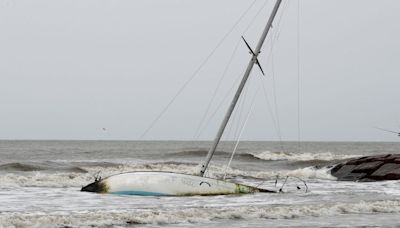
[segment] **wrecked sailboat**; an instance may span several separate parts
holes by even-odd
[[[274,192],[269,190],[249,186],[216,179],[199,176],[169,172],[153,171],[143,171],[141,172],[131,172],[114,175],[101,180],[98,180],[82,188],[82,191],[130,195],[155,196],[179,196],[202,195],[214,195],[239,194],[261,192]]]
[[[119,174],[107,177],[103,179],[97,179],[92,183],[82,188],[83,191],[103,193],[126,194],[131,195],[166,196],[209,195],[238,194],[260,192],[274,192],[264,189],[230,182],[223,179],[217,179],[209,178],[204,176],[210,162],[216,150],[226,127],[249,77],[254,65],[258,66],[263,74],[263,71],[258,60],[258,56],[280,6],[282,0],[277,0],[273,8],[270,16],[256,47],[253,51],[248,43],[245,41],[246,46],[250,49],[251,58],[237,90],[222,122],[212,145],[207,155],[205,160],[201,165],[201,169],[199,175],[194,175],[166,172],[131,172]]]

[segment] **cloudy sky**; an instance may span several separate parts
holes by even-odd
[[[255,0],[199,0],[118,0],[114,1],[94,0],[24,0],[18,1],[0,0],[0,139],[138,139],[205,60],[227,33],[226,38],[163,115],[142,139],[179,140],[212,139],[232,95],[232,87],[243,72],[250,56],[239,36],[243,35],[254,47],[275,1]],[[399,137],[374,129],[374,126],[400,131],[400,107],[399,103],[400,67],[400,0],[300,0],[285,0],[259,58],[267,76],[262,77],[258,69],[254,69],[242,100],[224,137],[230,139],[238,134],[249,110],[252,110],[241,138],[249,140],[297,140],[300,125],[300,140],[347,141],[398,141]],[[221,84],[207,114],[206,110],[221,79]],[[300,85],[300,124],[298,124],[298,89]]]

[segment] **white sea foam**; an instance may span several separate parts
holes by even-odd
[[[315,179],[332,180],[336,180],[337,178],[331,175],[330,172],[330,168],[322,167],[324,168],[307,167],[305,168],[301,168],[293,170],[266,171],[255,172],[249,171],[234,170],[230,169],[228,170],[228,174],[235,175],[242,175],[256,178],[269,180],[270,179],[274,179],[277,177],[284,177],[288,176],[291,177],[295,177],[303,179]]]
[[[317,179],[332,180],[336,180],[337,178],[331,175],[330,172],[330,168],[325,168],[327,167],[322,168],[308,167],[304,168],[302,168],[293,170],[281,171],[275,172],[280,176],[289,176],[296,177],[304,179]],[[261,176],[258,177],[262,177],[262,174]]]
[[[323,161],[327,161],[340,160],[352,158],[361,156],[359,155],[348,155],[334,154],[329,152],[319,153],[297,153],[283,152],[279,152],[263,151],[265,152],[249,153],[250,154],[255,157],[263,160],[274,161],[282,160],[295,161],[312,161],[316,160]]]
[[[120,226],[136,224],[152,224],[156,225],[175,224],[209,223],[217,219],[241,219],[245,220],[264,219],[294,219],[311,216],[316,217],[334,216],[350,214],[393,213],[400,213],[400,201],[396,200],[388,200],[386,201],[362,201],[355,203],[345,203],[284,205],[280,206],[276,205],[228,207],[198,207],[181,209],[177,208],[144,209],[140,210],[136,209],[128,210],[105,210],[83,211],[32,212],[4,212],[0,214],[0,225],[6,227],[44,227],[67,226],[92,227],[95,226],[110,226],[115,225]]]

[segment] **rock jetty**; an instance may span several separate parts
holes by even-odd
[[[400,180],[400,154],[386,154],[384,155],[368,156],[352,159],[342,163],[335,165],[331,170],[331,174],[336,177],[337,177],[339,181],[360,181],[364,182],[373,181],[398,180]]]

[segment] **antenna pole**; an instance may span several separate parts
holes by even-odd
[[[224,118],[222,122],[218,132],[204,162],[201,167],[200,176],[204,176],[206,170],[212,157],[214,154],[222,136],[233,111],[244,87],[250,74],[253,67],[258,62],[257,57],[259,54],[262,46],[269,31],[272,26],[273,21],[276,15],[282,0],[277,0],[264,30],[253,53],[243,77],[239,86],[230,105]]]

